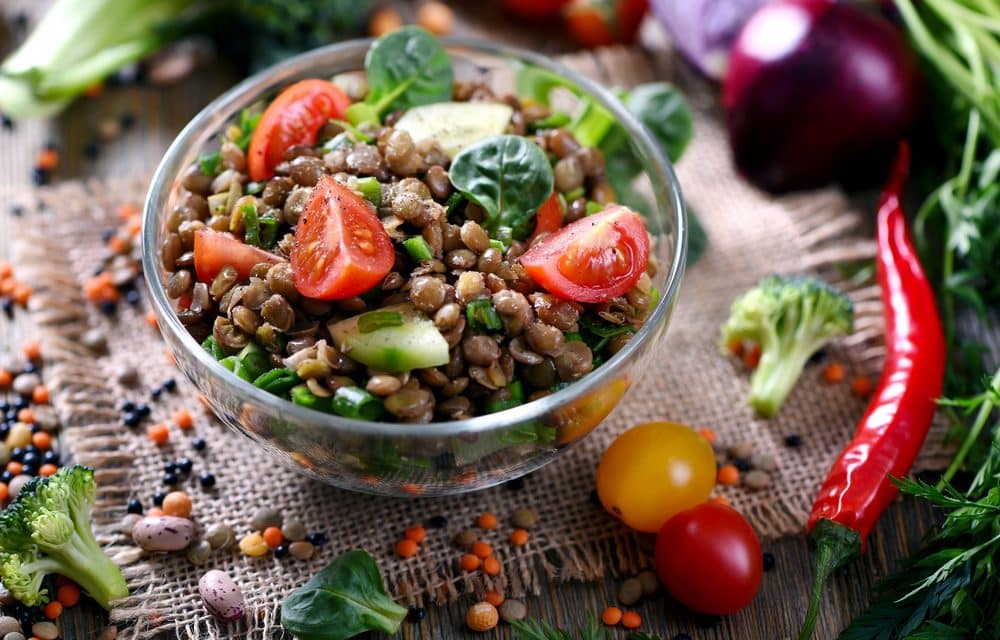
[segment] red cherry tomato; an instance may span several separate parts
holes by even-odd
[[[273,168],[283,160],[284,153],[289,147],[299,144],[313,145],[319,131],[329,120],[342,118],[350,102],[344,91],[329,81],[316,79],[307,79],[292,85],[283,90],[266,109],[252,135],[248,151],[249,174],[253,181],[263,181],[273,176]]]
[[[566,226],[538,242],[520,257],[520,262],[534,281],[556,296],[572,301],[591,303],[604,302],[623,294],[634,286],[646,269],[650,248],[648,235],[640,216],[628,208],[613,204],[597,214],[585,217]]]
[[[582,45],[588,47],[610,46],[616,43],[634,44],[640,24],[648,9],[648,0],[573,0],[565,9],[566,24],[573,37]]]
[[[728,506],[712,503],[705,503],[679,513],[668,520],[659,531],[656,542],[655,555],[657,572],[661,581],[673,596],[690,609],[706,614],[727,615],[740,611],[752,601],[759,589],[762,576],[762,554],[759,541],[754,531],[741,514]]]
[[[528,241],[529,247],[539,235],[545,233],[552,233],[561,228],[563,219],[563,212],[557,195],[553,193],[548,200],[546,200],[538,210],[536,214],[536,225],[534,231]]]
[[[194,242],[194,264],[198,278],[201,282],[210,283],[225,265],[231,265],[236,269],[240,281],[248,278],[253,267],[259,263],[276,263],[280,261],[279,257],[262,249],[247,244],[230,234],[206,229],[195,231]]]
[[[519,17],[535,21],[542,21],[551,20],[559,16],[561,10],[568,0],[502,0],[506,9]]]
[[[306,209],[296,226],[294,243],[290,257],[293,280],[296,289],[304,296],[322,299],[344,299],[364,293],[381,282],[393,266],[395,257],[391,240],[373,211],[364,199],[328,175],[323,175],[315,187]]]

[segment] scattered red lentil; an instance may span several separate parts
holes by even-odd
[[[396,10],[387,7],[376,10],[371,16],[368,23],[369,36],[378,37],[402,27],[403,23],[401,16]]]
[[[621,620],[623,615],[622,611],[618,607],[610,606],[603,611],[601,615],[601,619],[604,624],[608,626],[613,626],[618,624]]]
[[[58,467],[54,464],[46,463],[40,466],[38,474],[41,476],[46,477],[53,475],[58,471]]]
[[[717,482],[720,484],[730,486],[737,484],[739,480],[739,470],[734,464],[725,464],[720,467],[717,474]]]
[[[34,362],[41,359],[41,343],[37,340],[29,340],[22,344],[22,352],[25,357]]]
[[[11,262],[7,261],[0,261],[0,279],[4,279],[12,277],[14,273],[13,266]]]
[[[499,591],[495,590],[489,590],[484,595],[484,600],[489,603],[496,607],[500,607],[505,600],[505,595]]]
[[[0,296],[11,296],[16,285],[16,283],[13,279],[9,278],[0,278]]]
[[[109,272],[102,272],[86,281],[83,288],[84,296],[91,302],[98,304],[104,302],[117,302],[120,298],[120,293],[114,284],[112,276]]]
[[[482,541],[476,541],[472,547],[472,553],[481,559],[489,557],[492,553],[492,548],[489,543]]]
[[[187,518],[190,517],[192,510],[192,502],[190,497],[184,491],[171,491],[165,496],[161,507],[165,515]]]
[[[266,544],[273,549],[283,544],[284,538],[280,528],[271,526],[267,528],[262,532],[262,536]]]
[[[866,376],[863,375],[854,377],[851,383],[851,387],[852,393],[857,396],[863,398],[867,397],[873,390],[873,382]]]
[[[159,423],[151,426],[147,429],[147,435],[152,441],[158,445],[162,445],[167,443],[169,439],[169,429],[167,425],[163,423]]]
[[[396,553],[401,557],[406,558],[412,557],[416,555],[418,551],[418,546],[416,542],[407,538],[405,538],[398,541],[395,548]]]
[[[839,363],[834,362],[827,365],[822,372],[822,377],[825,382],[832,384],[842,382],[845,378],[846,374],[844,366]]]
[[[32,444],[38,449],[43,451],[47,450],[51,447],[52,441],[51,435],[48,432],[40,431],[32,434]]]
[[[716,440],[716,436],[715,432],[711,428],[704,427],[697,429],[697,433],[707,441],[712,444]]]
[[[62,614],[63,606],[59,601],[55,600],[46,604],[44,608],[44,616],[49,619],[57,619]]]
[[[45,385],[37,385],[32,392],[32,401],[36,404],[48,404],[50,400],[50,395],[49,391]]]
[[[40,169],[47,172],[55,171],[58,167],[60,162],[60,157],[57,149],[50,147],[45,147],[38,154],[36,162],[36,166]]]
[[[98,97],[103,94],[104,87],[103,83],[99,82],[89,86],[84,92],[84,95],[89,98],[94,98]]]
[[[621,622],[622,626],[628,629],[635,629],[640,627],[642,622],[640,615],[636,612],[632,611],[622,613]]]
[[[193,419],[190,413],[184,409],[180,409],[175,411],[172,417],[175,424],[182,430],[190,430],[193,426]]]
[[[9,496],[9,489],[7,483],[0,483],[0,502],[6,501]]]
[[[515,546],[522,546],[528,542],[529,536],[529,532],[524,529],[516,529],[511,533],[510,540],[511,544]]]
[[[25,407],[27,408],[20,409],[17,414],[17,419],[21,422],[28,424],[35,424],[35,415],[33,409],[29,407]]]
[[[492,529],[498,527],[498,519],[494,514],[487,512],[478,516],[476,523],[477,527],[484,529]]]
[[[11,296],[13,302],[17,305],[22,307],[26,306],[33,292],[33,290],[27,285],[20,283],[15,283]]]
[[[70,582],[69,583],[60,585],[57,590],[57,600],[65,607],[73,607],[79,602],[81,594],[79,587]]]
[[[413,495],[419,495],[423,493],[424,489],[420,486],[416,484],[412,483],[403,483],[401,486],[402,490],[407,493]]]
[[[726,344],[727,350],[735,356],[740,358],[744,353],[744,342],[741,340],[732,340]]]
[[[14,476],[18,475],[22,472],[23,468],[23,464],[21,462],[13,461],[9,461],[6,466],[6,471],[10,472]]]
[[[153,507],[147,511],[144,515],[148,517],[156,517],[164,515],[163,509],[157,507]]]
[[[483,569],[486,574],[492,576],[500,575],[501,570],[501,565],[498,559],[492,556],[483,559]]]
[[[461,556],[460,565],[461,569],[465,571],[473,571],[477,569],[481,566],[481,559],[477,556],[473,554],[465,554]]]
[[[708,501],[708,502],[725,506],[730,506],[730,501],[726,498],[722,496],[712,496]]]
[[[755,344],[746,349],[742,357],[744,364],[751,369],[757,369],[761,355],[761,346]]]
[[[158,328],[158,323],[156,315],[154,311],[150,310],[145,315],[145,319],[148,325],[154,329]]]
[[[426,537],[426,529],[421,526],[415,526],[407,529],[404,534],[404,537],[417,543],[422,542]]]
[[[0,390],[5,390],[9,389],[12,383],[13,378],[12,374],[8,371],[4,369],[0,369]]]
[[[140,233],[142,224],[141,217],[137,215],[131,217],[127,222],[125,229],[128,234],[132,236],[136,236]]]

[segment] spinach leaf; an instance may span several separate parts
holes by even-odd
[[[693,135],[693,121],[691,111],[683,94],[674,86],[665,82],[656,82],[637,86],[626,95],[624,102],[627,107],[652,133],[654,137],[664,149],[672,162],[677,162],[683,154]]]
[[[340,555],[282,602],[281,623],[284,628],[301,640],[343,640],[371,630],[392,634],[396,632],[407,613],[406,609],[389,598],[383,585],[383,579],[373,558],[366,551],[354,550]]]
[[[382,114],[388,111],[447,101],[452,97],[454,74],[450,58],[438,40],[426,30],[415,26],[407,26],[379,38],[371,46],[366,56],[365,64],[370,90],[364,102],[353,105],[347,110],[347,119],[353,124],[379,120]]]
[[[551,195],[554,183],[553,172],[545,153],[531,140],[518,135],[503,135],[486,139],[467,148],[455,157],[449,173],[453,186],[469,199],[480,205],[487,214],[486,226],[494,235],[500,226],[512,227],[514,238],[526,238],[532,230],[531,222],[536,211]]]

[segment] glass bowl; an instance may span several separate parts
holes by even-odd
[[[548,396],[501,412],[455,421],[415,425],[347,419],[308,409],[267,393],[227,371],[204,350],[179,321],[163,285],[158,248],[166,235],[165,218],[182,195],[181,174],[217,138],[245,107],[273,96],[279,89],[305,77],[324,77],[362,69],[370,40],[354,40],[305,53],[243,81],[209,104],[187,125],[170,146],[158,168],[145,201],[142,235],[143,265],[152,302],[162,333],[181,370],[205,395],[218,417],[283,463],[303,473],[341,488],[389,496],[444,495],[481,489],[524,475],[550,462],[597,427],[622,398],[663,334],[676,302],[686,255],[687,224],[677,179],[665,155],[646,130],[609,91],[580,74],[532,52],[501,45],[447,38],[444,42],[459,80],[486,80],[498,94],[514,93],[515,73],[524,66],[540,67],[567,79],[611,113],[628,134],[627,150],[642,169],[633,196],[646,198],[645,218],[659,267],[653,283],[662,294],[652,314],[623,349],[585,377]]]

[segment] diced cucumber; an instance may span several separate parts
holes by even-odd
[[[363,334],[358,325],[361,315],[327,325],[339,350],[352,359],[374,369],[389,372],[398,372],[444,365],[449,361],[449,350],[447,342],[432,321],[408,303],[377,309],[381,312],[398,312],[403,320],[403,325],[382,327]]]
[[[446,153],[452,158],[465,148],[483,139],[503,134],[513,114],[513,109],[506,104],[486,102],[444,102],[415,107],[407,111],[394,125],[395,129],[408,131],[415,142],[425,139],[435,139]]]

